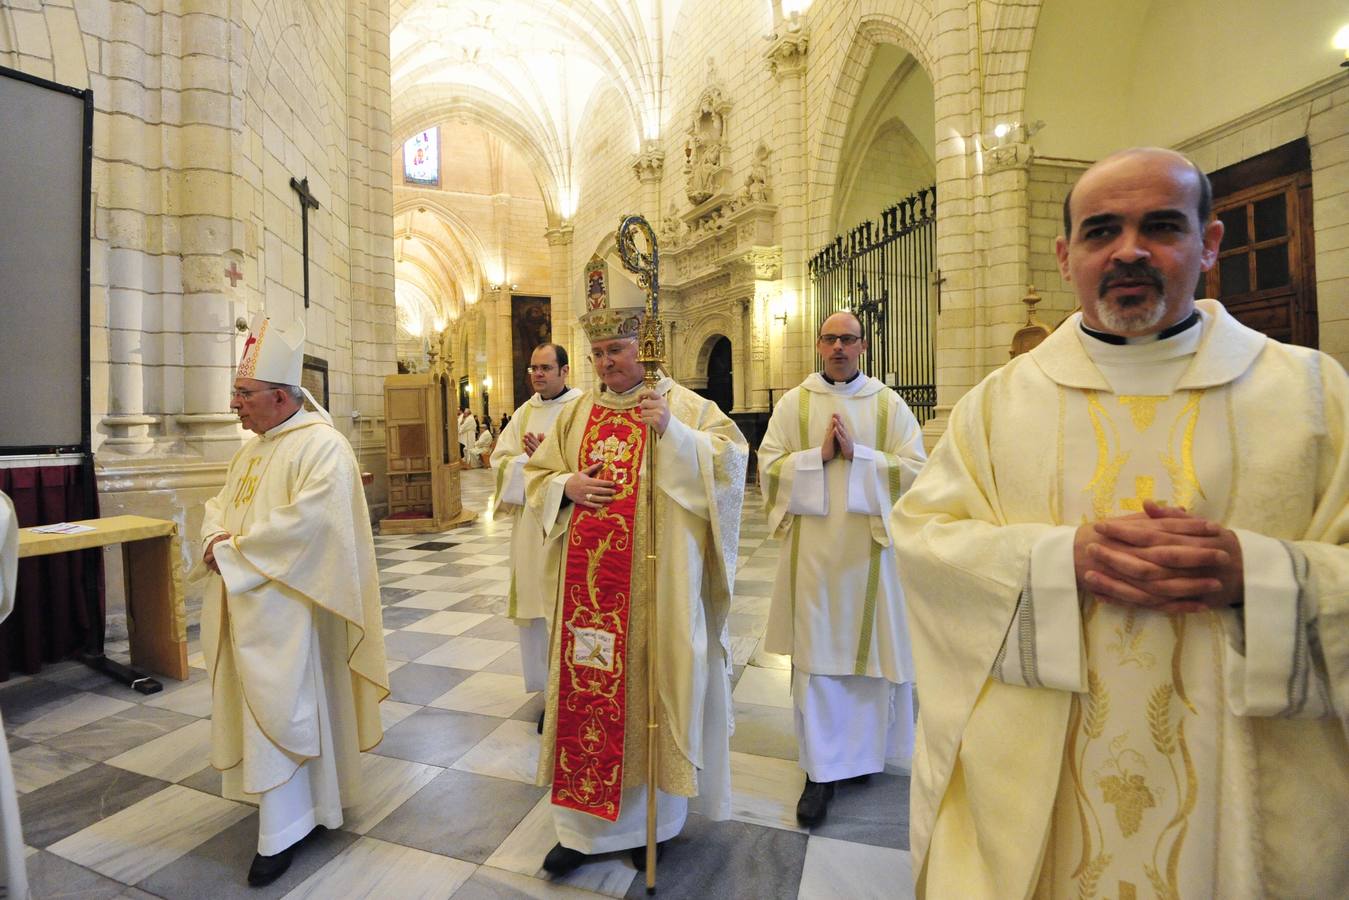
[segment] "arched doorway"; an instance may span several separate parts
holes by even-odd
[[[709,340],[710,348],[706,354],[706,362],[703,371],[706,377],[706,386],[696,392],[714,402],[721,410],[729,415],[734,405],[734,393],[732,363],[732,343],[725,335],[718,335]]]

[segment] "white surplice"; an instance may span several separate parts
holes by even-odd
[[[771,532],[784,540],[764,643],[766,650],[793,657],[793,696],[801,765],[813,781],[827,782],[882,771],[888,757],[907,767],[913,743],[912,696],[913,667],[902,592],[888,525],[889,509],[916,476],[925,459],[919,425],[903,400],[879,381],[860,373],[849,383],[831,383],[815,372],[778,402],[757,455]],[[823,460],[821,444],[834,414],[841,416],[854,443],[854,459]]]
[[[494,493],[491,502],[495,516],[508,509],[512,518],[510,553],[511,579],[507,604],[507,616],[514,619],[519,629],[523,675],[527,691],[540,691],[546,687],[547,674],[548,630],[556,595],[560,553],[549,554],[537,516],[525,505],[524,466],[529,457],[524,451],[523,434],[530,433],[549,435],[560,412],[583,394],[579,389],[569,388],[546,400],[536,393],[516,410],[501,434],[491,456],[491,465],[496,469]]]

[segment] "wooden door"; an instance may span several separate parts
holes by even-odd
[[[1213,174],[1215,191],[1214,212],[1225,228],[1217,264],[1201,279],[1200,294],[1219,299],[1239,321],[1279,341],[1316,348],[1318,333],[1312,218],[1311,174],[1308,160],[1299,145],[1304,140]]]

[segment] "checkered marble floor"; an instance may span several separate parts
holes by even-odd
[[[208,766],[209,686],[193,628],[191,679],[146,698],[72,662],[0,684],[0,699],[19,795],[34,897],[127,898],[495,898],[644,896],[644,882],[623,853],[583,867],[563,880],[550,880],[539,866],[555,839],[544,788],[533,786],[542,696],[524,692],[514,623],[504,617],[510,522],[479,518],[471,527],[435,535],[377,537],[392,695],[382,706],[386,738],[364,761],[368,795],[342,828],[306,843],[287,875],[265,889],[250,889],[243,878],[256,846],[257,810],[220,798],[220,775]],[[901,898],[912,894],[907,832],[908,777],[899,770],[874,776],[868,786],[841,786],[825,823],[810,831],[797,826],[793,811],[804,780],[796,760],[787,660],[758,652],[780,546],[768,536],[757,492],[749,491],[731,624],[734,654],[736,730],[732,740],[733,819],[716,823],[694,815],[661,858],[659,896],[669,898]],[[491,491],[490,471],[463,472],[464,503],[481,512]]]

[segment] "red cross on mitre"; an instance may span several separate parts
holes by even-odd
[[[256,367],[256,361],[253,357],[252,353],[253,349],[258,342],[258,338],[254,334],[250,333],[245,341],[237,373],[238,377],[252,377]]]

